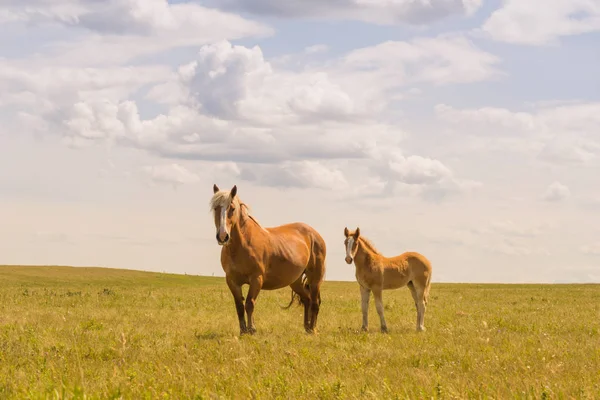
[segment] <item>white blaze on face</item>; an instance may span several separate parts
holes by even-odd
[[[227,234],[228,234],[226,224],[226,218],[227,208],[222,206],[220,212],[218,235],[220,239],[220,240],[224,240]]]
[[[352,249],[355,241],[354,237],[350,236],[348,239],[346,249],[346,257],[351,259],[352,257]]]

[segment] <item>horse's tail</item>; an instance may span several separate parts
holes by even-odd
[[[286,310],[290,308],[292,305],[294,301],[294,299],[297,299],[299,305],[300,303],[301,305],[301,300],[299,296],[292,290],[291,293],[291,299],[290,303],[286,306],[280,306],[281,308]]]
[[[286,310],[290,308],[294,302],[295,298],[300,306],[302,303],[300,296],[298,296],[296,292],[292,289],[291,292],[291,300],[290,302],[286,307],[280,306],[281,308]],[[306,283],[307,278],[306,275],[305,270],[302,275],[302,282],[305,287],[309,287]]]
[[[310,293],[310,285],[307,281],[307,277],[305,273],[303,276],[303,284],[308,293]],[[318,296],[318,304],[321,305],[321,295],[319,291]]]

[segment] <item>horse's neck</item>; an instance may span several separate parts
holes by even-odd
[[[246,247],[250,237],[255,236],[260,233],[261,229],[258,224],[251,216],[247,214],[248,215],[241,215],[237,223],[233,224],[231,236],[232,244],[239,246]]]
[[[376,253],[369,249],[367,245],[363,241],[359,241],[359,245],[356,257],[356,264],[361,268],[366,268],[370,267],[377,261],[383,257],[382,255]]]

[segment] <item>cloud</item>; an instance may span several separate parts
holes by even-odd
[[[0,106],[11,104],[22,105],[27,112],[33,107],[41,107],[43,112],[59,105],[72,103],[78,100],[93,100],[100,96],[116,99],[126,98],[145,85],[162,81],[168,78],[170,73],[169,68],[162,66],[147,66],[92,68],[58,67],[49,67],[19,62],[11,62],[0,59],[0,89],[8,95],[2,99]]]
[[[341,171],[333,166],[327,166],[323,162],[303,160],[305,161],[285,162],[278,165],[262,167],[256,166],[248,167],[242,171],[241,176],[245,180],[257,182],[267,186],[287,188],[314,188],[332,190],[343,190],[349,186],[344,175]]]
[[[374,148],[371,152],[371,159],[369,167],[373,174],[380,177],[387,184],[384,190],[402,192],[420,196],[427,200],[434,201],[441,201],[451,195],[466,193],[481,186],[480,182],[456,178],[452,170],[438,160],[416,155],[405,156],[397,149]]]
[[[141,171],[148,176],[152,182],[159,184],[167,184],[172,186],[175,188],[181,185],[195,183],[199,181],[199,176],[186,168],[178,164],[173,163],[171,164],[167,164],[152,166],[144,166]]]
[[[374,149],[397,149],[403,133],[399,127],[386,122],[390,96],[398,88],[412,89],[414,83],[431,83],[441,85],[490,79],[495,73],[496,58],[476,48],[465,38],[454,35],[385,44],[355,50],[335,59],[297,71],[275,66],[267,60],[259,46],[247,47],[220,40],[201,46],[195,58],[173,70],[160,66],[70,68],[54,66],[39,67],[39,60],[20,72],[13,62],[7,66],[6,79],[0,81],[14,97],[13,104],[30,99],[46,105],[33,114],[30,105],[24,106],[18,116],[19,123],[31,130],[61,133],[68,146],[79,147],[103,143],[145,150],[151,154],[177,162],[186,160],[231,163],[238,169],[225,173],[269,186],[331,188],[371,187],[393,194],[393,187],[418,186],[422,195],[431,199],[441,199],[450,194],[462,193],[476,187],[477,183],[459,179],[441,161],[422,155],[409,155],[398,158],[379,158]],[[362,168],[352,185],[348,185],[346,160],[363,160]],[[160,104],[159,112],[152,115],[140,108],[140,98]],[[135,38],[149,42],[152,36],[143,29]],[[44,84],[54,72],[59,78],[49,85]],[[306,52],[326,50],[322,45]],[[155,21],[152,29],[164,29]],[[28,92],[30,97],[18,98]]]
[[[292,18],[320,18],[351,20],[356,20],[378,24],[394,24],[398,23],[419,24],[431,23],[449,16],[456,15],[470,16],[481,6],[482,0],[400,0],[391,2],[386,0],[363,1],[351,0],[339,0],[328,2],[313,0],[304,1],[300,0],[291,0],[284,2],[279,2],[275,0],[220,0],[208,2],[210,4],[228,10],[238,10],[256,14]]]
[[[581,246],[580,249],[581,252],[587,255],[600,255],[600,241],[595,243]]]
[[[434,109],[437,117],[441,120],[455,125],[468,124],[481,135],[489,135],[497,132],[496,129],[490,131],[490,128],[497,128],[510,135],[519,134],[534,130],[538,127],[538,123],[533,115],[525,112],[513,112],[505,108],[483,107],[476,109],[457,109],[445,104],[437,104]]]
[[[496,69],[496,65],[500,62],[499,58],[478,48],[466,37],[456,34],[445,34],[434,37],[418,37],[409,41],[389,41],[373,46],[353,50],[343,58],[342,67],[360,75],[371,84],[371,80],[376,81],[377,87],[398,86],[424,82],[439,85],[476,82],[491,79],[501,75],[500,71]]]
[[[543,200],[550,202],[557,202],[565,200],[571,196],[571,193],[568,187],[564,185],[559,182],[555,181],[548,186],[542,196]]]
[[[539,160],[557,165],[578,164],[588,164],[596,159],[600,153],[600,146],[597,142],[597,131],[600,124],[600,103],[578,103],[566,105],[537,105],[532,112],[514,111],[504,108],[484,107],[472,109],[457,109],[445,104],[437,104],[434,109],[436,118],[443,122],[447,133],[458,135],[467,135],[479,139],[479,149],[490,151],[493,147],[534,156]]]
[[[0,9],[0,23],[25,24],[42,30],[49,26],[60,26],[78,34],[68,39],[51,43],[36,58],[47,63],[74,66],[119,65],[143,56],[148,56],[179,47],[194,46],[226,39],[234,40],[249,37],[262,37],[274,34],[271,28],[257,22],[248,20],[236,15],[208,8],[189,2],[172,4],[164,0],[110,0],[101,2],[96,0],[62,1],[50,2],[37,0],[27,0],[23,2],[10,2]],[[32,33],[41,32],[35,29]]]
[[[506,0],[500,9],[494,11],[481,28],[483,32],[494,40],[516,44],[527,45],[543,45],[554,44],[559,37],[581,34],[600,30],[600,3],[590,0],[553,0],[545,2],[543,9],[539,8],[539,0]]]

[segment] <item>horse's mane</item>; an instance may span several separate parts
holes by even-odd
[[[239,206],[242,212],[253,221],[260,227],[263,228],[260,224],[250,213],[250,207],[239,199],[239,196],[235,196],[233,200],[231,199],[230,192],[226,191],[219,191],[215,193],[211,199],[210,204],[211,210],[213,210],[220,206],[223,207],[229,207],[232,203],[235,207]]]
[[[360,237],[359,235],[359,241],[363,241],[362,242],[365,246],[367,249],[376,254],[381,255],[381,254],[374,245],[369,239],[361,235]]]

